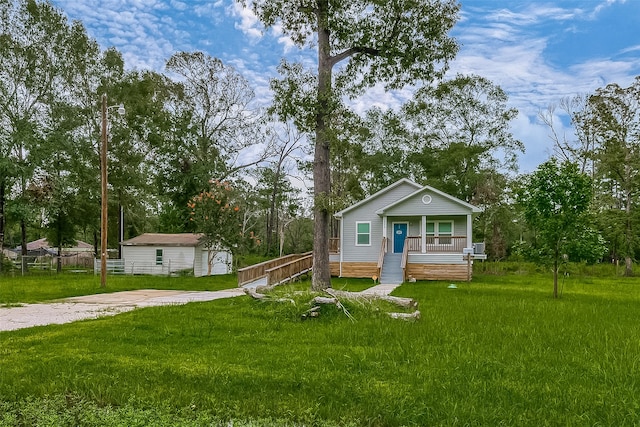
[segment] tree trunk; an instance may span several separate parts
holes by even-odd
[[[5,202],[5,194],[6,182],[4,176],[0,181],[0,274],[3,269],[4,242],[5,232],[5,218],[4,214]]]
[[[56,272],[59,273],[62,271],[62,240],[61,219],[61,215],[59,212],[57,216],[56,227],[57,252]]]
[[[312,290],[321,290],[329,288],[331,284],[331,280],[329,260],[329,223],[330,219],[329,202],[331,185],[330,178],[328,121],[330,113],[330,102],[332,95],[332,65],[330,61],[330,45],[328,25],[328,0],[319,0],[317,9],[318,35],[318,85],[317,96],[318,108],[316,116],[316,133],[313,174],[314,180],[314,236]]]
[[[630,277],[633,276],[633,261],[631,257],[630,256],[626,256],[625,259],[625,275],[626,277]]]
[[[267,254],[272,255],[272,248],[274,244],[274,235],[276,231],[276,225],[277,221],[276,216],[276,202],[279,190],[279,181],[280,177],[279,170],[279,164],[278,169],[275,174],[274,182],[272,190],[270,197],[270,202],[268,219],[267,226]]]
[[[28,269],[27,260],[27,255],[28,253],[27,248],[26,225],[24,218],[23,217],[20,221],[21,233],[21,246],[22,264],[22,268],[24,272]]]
[[[632,223],[631,218],[632,213],[631,210],[632,198],[631,191],[627,190],[625,195],[626,199],[625,203],[626,223],[626,229],[625,244],[626,248],[625,265],[625,271],[624,275],[627,277],[633,276],[633,261],[631,255],[633,252],[633,240],[634,240]]]
[[[60,242],[58,245],[57,267],[56,268],[57,273],[61,273],[62,269],[62,245]]]
[[[554,257],[554,265],[553,269],[554,281],[554,285],[553,294],[554,298],[558,298],[558,270],[559,268],[558,263],[559,251],[557,245],[556,247]]]
[[[93,238],[94,254],[96,259],[100,259],[100,255],[98,251],[98,237],[97,230],[94,229],[93,232]]]

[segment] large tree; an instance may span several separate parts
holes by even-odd
[[[167,71],[181,77],[174,82],[171,98],[167,103],[171,118],[172,135],[168,135],[163,148],[158,151],[159,182],[160,192],[168,195],[170,199],[164,210],[164,218],[175,218],[188,228],[186,204],[191,197],[207,189],[211,179],[225,180],[239,172],[255,165],[266,158],[270,152],[268,142],[262,133],[261,112],[253,105],[254,93],[249,83],[235,68],[201,52],[178,52],[167,61]]]
[[[26,193],[30,181],[38,165],[37,149],[43,140],[42,130],[47,118],[47,103],[54,99],[59,86],[61,71],[64,63],[67,37],[69,30],[65,17],[48,3],[43,3],[32,0],[1,0],[0,5],[0,198],[0,251],[3,247],[5,223],[4,210],[11,183],[17,183],[18,192],[17,199],[22,238],[22,251],[26,254],[26,228],[28,219],[29,203]]]
[[[506,106],[508,98],[503,90],[485,78],[478,76],[457,75],[455,78],[418,90],[413,99],[403,107],[411,143],[407,148],[407,169],[411,169],[418,180],[425,180],[434,186],[464,200],[471,201],[478,189],[489,176],[494,176],[496,171],[507,172],[517,170],[517,154],[524,151],[524,144],[513,137],[509,129],[510,123],[517,115],[517,110]]]
[[[278,245],[279,233],[283,226],[283,222],[294,213],[299,202],[296,191],[289,180],[289,173],[293,166],[295,152],[300,150],[304,135],[296,131],[291,124],[287,123],[273,129],[272,133],[275,155],[265,166],[260,168],[256,171],[257,187],[258,191],[265,203],[265,254],[272,255],[276,253],[278,246],[282,246],[282,242]]]
[[[291,84],[293,99],[309,102],[303,110],[313,115],[312,130],[315,136],[313,179],[314,177],[314,254],[312,288],[321,289],[330,287],[329,248],[329,225],[331,212],[330,153],[333,113],[341,97],[346,95],[355,96],[362,94],[365,89],[380,83],[387,89],[395,89],[421,81],[429,81],[442,75],[448,62],[457,53],[457,43],[447,34],[456,22],[459,5],[453,0],[394,0],[390,1],[352,0],[347,1],[331,0],[253,0],[251,4],[255,13],[266,26],[278,26],[300,48],[317,47],[317,70],[312,81],[316,89],[314,97],[302,96],[294,90],[301,85]],[[286,111],[287,106],[295,107],[297,103],[286,101],[281,111],[295,117],[296,111]],[[340,67],[334,77],[334,69],[339,63]],[[310,83],[307,72],[307,78],[298,81]],[[236,0],[246,5],[247,0]],[[310,120],[301,120],[307,124]]]
[[[636,206],[640,200],[640,120],[640,76],[626,89],[614,83],[598,90],[588,99],[589,116],[583,127],[592,127],[597,144],[595,152],[595,174],[599,188],[597,200],[603,213],[610,220],[608,225],[613,229],[609,236],[620,235],[617,251],[625,260],[625,275],[632,275],[634,253],[640,244],[637,231],[638,223]]]
[[[592,120],[594,112],[591,108],[588,95],[577,95],[563,98],[558,105],[550,105],[548,109],[539,113],[539,118],[549,129],[549,136],[553,143],[553,153],[559,159],[578,163],[581,173],[593,172],[593,163],[596,145],[595,124]],[[574,128],[574,133],[569,135],[562,129],[563,125],[559,115],[568,116]]]

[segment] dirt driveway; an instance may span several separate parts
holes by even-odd
[[[245,295],[243,288],[236,288],[222,291],[184,291],[162,290],[139,290],[74,297],[51,303],[33,304],[26,304],[16,307],[6,307],[0,308],[0,331],[7,331],[49,324],[60,324],[118,314],[142,307],[183,304],[199,301],[207,301],[224,298],[228,298]]]

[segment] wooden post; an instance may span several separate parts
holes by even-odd
[[[107,194],[107,97],[106,93],[102,95],[102,140],[100,153],[101,165],[101,287],[105,289],[107,278],[107,209],[108,205]]]

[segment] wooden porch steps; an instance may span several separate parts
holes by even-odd
[[[403,281],[403,274],[401,266],[402,254],[400,253],[393,253],[389,252],[385,254],[382,269],[381,275],[379,283],[386,285],[400,285]]]

